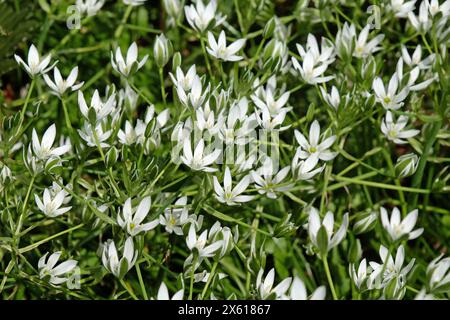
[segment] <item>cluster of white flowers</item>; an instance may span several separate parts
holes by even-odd
[[[188,3],[178,0],[163,0],[169,28],[155,37],[152,54],[135,35],[119,40],[132,10],[148,8],[147,0],[123,0],[119,6],[126,11],[108,48],[112,48],[108,65],[93,80],[108,84],[105,88],[85,78],[82,61],[79,66],[51,63],[57,51],[42,57],[34,45],[30,45],[26,61],[18,55],[13,56],[31,79],[19,117],[10,123],[19,123],[5,141],[0,131],[0,193],[6,213],[12,205],[19,208],[12,224],[12,243],[1,247],[10,248],[34,228],[64,225],[68,228],[37,242],[35,247],[69,232],[69,242],[80,227],[87,242],[96,241],[98,264],[104,274],[111,273],[132,296],[124,277],[133,277],[134,267],[142,289],[144,269],[164,268],[167,279],[157,279],[158,290],[152,290],[152,300],[174,300],[198,298],[235,298],[238,293],[223,288],[238,285],[242,298],[293,300],[323,300],[328,296],[337,299],[350,294],[348,284],[337,290],[329,263],[345,260],[352,283],[351,293],[373,298],[402,300],[406,295],[407,283],[419,259],[406,245],[420,240],[432,252],[424,237],[423,211],[450,212],[428,205],[434,190],[447,190],[448,170],[444,167],[435,180],[433,168],[422,184],[426,162],[437,164],[448,162],[448,157],[437,153],[448,146],[447,102],[439,94],[447,89],[450,1],[427,0],[415,1],[391,0],[382,6],[382,19],[404,19],[405,42],[391,44],[390,35],[403,32],[401,28],[374,30],[372,25],[347,21],[329,29],[321,17],[326,32],[307,33],[296,25],[306,17],[268,19],[260,32],[254,32],[238,12],[238,30],[221,12],[219,0],[198,0]],[[45,253],[38,261],[39,277],[56,286],[73,281],[76,267],[92,268],[93,255],[85,259],[84,238],[75,242],[78,250],[67,250],[69,255],[81,257],[56,265],[63,252]],[[433,256],[417,299],[434,298],[449,292],[450,258]],[[81,14],[93,18],[106,9],[104,0],[76,0],[76,7]],[[359,234],[374,232],[368,247],[379,251],[381,262],[364,259]],[[38,93],[35,101],[57,101],[61,112],[30,102],[35,86]],[[306,266],[300,273],[285,256],[300,254]],[[31,176],[23,197],[10,192]],[[21,253],[36,249],[32,245],[13,249]],[[266,250],[282,252],[268,260]],[[179,276],[182,288],[168,282]],[[16,172],[22,161],[29,173]],[[423,205],[418,204],[419,193],[426,195]],[[98,81],[103,73],[113,80]],[[447,139],[434,147],[435,139]],[[129,45],[125,54],[119,44]],[[275,276],[284,278],[275,286]],[[370,188],[384,189],[373,194]],[[22,157],[14,153],[22,148]],[[391,151],[398,160],[392,162]]]

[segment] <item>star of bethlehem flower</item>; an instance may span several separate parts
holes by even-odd
[[[177,88],[180,87],[185,93],[190,91],[192,88],[194,81],[194,79],[198,77],[196,70],[196,66],[194,63],[188,70],[185,75],[180,67],[177,67],[175,74],[175,77],[170,71],[169,75],[171,78],[173,83]]]
[[[320,167],[315,168],[318,163],[311,157],[306,160],[301,160],[300,154],[302,153],[302,150],[297,150],[297,151],[293,158],[291,166],[291,170],[294,178],[298,180],[304,180],[306,181],[312,179],[316,175],[322,172],[325,168],[325,164]]]
[[[77,0],[75,5],[78,11],[81,15],[85,14],[88,16],[93,16],[97,14],[105,3],[105,0]]]
[[[184,290],[185,289],[181,289],[175,293],[172,297],[170,297],[168,289],[164,282],[162,282],[158,290],[156,300],[183,300]]]
[[[165,227],[165,229],[169,234],[174,233],[177,235],[182,236],[183,234],[183,228],[187,223],[192,222],[192,217],[189,217],[189,211],[187,205],[187,197],[184,196],[176,200],[175,205],[174,203],[175,208],[166,208],[163,215],[162,213],[159,218],[159,223]]]
[[[396,281],[395,286],[395,292],[400,292],[406,284],[406,279],[407,275],[411,270],[415,261],[413,258],[407,266],[403,267],[403,265],[405,258],[405,253],[403,245],[398,248],[396,254],[395,259],[389,254],[389,250],[385,247],[381,245],[379,251],[379,253],[382,263],[371,261],[369,263],[373,271],[369,277],[367,285],[371,288],[381,289],[386,287],[391,281]]]
[[[189,167],[193,170],[198,171],[213,172],[218,170],[210,167],[219,157],[221,153],[220,149],[213,150],[211,153],[204,155],[205,143],[203,139],[200,139],[195,148],[193,153],[191,147],[191,141],[190,137],[184,140],[183,149],[183,154],[180,158],[185,165]]]
[[[216,257],[220,259],[224,257],[229,254],[234,247],[236,242],[238,241],[238,234],[233,235],[229,227],[222,227],[219,221],[216,221],[209,231],[208,237],[208,241],[213,242],[222,241],[221,249],[216,252]]]
[[[309,140],[301,133],[297,130],[294,131],[295,138],[300,145],[298,149],[298,155],[300,159],[306,159],[307,164],[304,165],[308,168],[312,168],[315,167],[319,160],[328,161],[332,160],[337,156],[337,152],[333,152],[328,150],[332,145],[335,141],[337,137],[333,135],[327,138],[320,138],[320,125],[318,121],[314,120],[310,127],[309,134]]]
[[[277,198],[277,193],[286,191],[290,190],[294,185],[283,182],[289,173],[291,167],[287,166],[275,172],[275,164],[268,156],[264,161],[262,166],[255,171],[251,171],[251,177],[255,183],[255,187],[259,194],[265,194],[268,198],[275,199]]]
[[[325,286],[321,286],[315,289],[313,293],[309,296],[308,296],[305,284],[299,277],[295,276],[292,281],[291,287],[290,288],[289,293],[282,295],[280,299],[283,300],[324,300],[326,297],[326,290]]]
[[[435,55],[434,53],[429,55],[429,56],[424,59],[422,59],[422,48],[420,44],[416,46],[412,55],[410,55],[406,46],[402,45],[402,50],[401,48],[403,62],[411,67],[413,67],[417,66],[422,70],[430,69],[432,66],[435,60]]]
[[[356,40],[353,56],[359,58],[363,58],[367,57],[375,52],[380,50],[381,48],[379,45],[384,38],[383,34],[378,35],[368,42],[367,42],[371,25],[366,25],[361,31],[359,35]]]
[[[321,222],[319,212],[316,208],[312,207],[309,212],[308,227],[308,232],[310,239],[312,243],[321,253],[326,255],[326,253],[339,244],[345,237],[349,222],[348,217],[348,213],[345,213],[343,217],[342,222],[338,230],[334,233],[334,215],[332,212],[328,211]],[[325,232],[326,238],[325,244],[321,242],[325,239],[320,237],[319,232]]]
[[[429,9],[429,5],[428,1],[424,0],[420,3],[419,10],[419,14],[417,17],[412,11],[408,13],[408,15],[409,21],[414,29],[419,32],[428,32],[432,26],[433,22],[432,16],[430,14]]]
[[[333,76],[323,76],[324,72],[328,69],[328,64],[321,63],[319,64],[316,63],[313,53],[309,50],[304,56],[302,66],[299,62],[295,57],[291,57],[293,69],[299,73],[301,77],[306,83],[311,84],[315,84],[327,82],[335,77]]]
[[[134,249],[133,241],[131,237],[128,237],[125,242],[123,249],[123,257],[119,260],[118,252],[117,251],[116,246],[113,240],[108,240],[103,244],[102,253],[102,262],[104,266],[107,270],[118,278],[122,278],[134,265],[137,259],[138,255],[138,251]]]
[[[413,231],[413,229],[417,221],[418,215],[418,210],[416,209],[412,211],[402,220],[400,210],[396,207],[394,207],[391,216],[389,220],[387,211],[384,207],[380,207],[380,213],[381,221],[384,228],[387,232],[392,241],[396,241],[405,236],[410,240],[414,239],[418,237],[423,233],[424,229],[420,228]]]
[[[450,282],[450,271],[449,273],[450,265],[450,257],[442,258],[444,254],[440,254],[437,258],[430,262],[426,270],[426,274],[428,281],[428,287],[431,292],[436,292],[436,293],[448,291],[446,288]]]
[[[329,94],[324,88],[320,87],[320,88],[323,98],[327,104],[335,110],[337,111],[339,107],[341,102],[341,98],[338,89],[334,86],[332,86],[331,91]]]
[[[196,229],[194,225],[195,224],[191,224],[186,240],[187,246],[191,252],[195,252],[199,259],[211,257],[215,254],[214,253],[222,247],[223,241],[221,240],[213,242],[208,244],[208,230],[204,230],[199,236],[197,236]]]
[[[70,276],[66,276],[75,269],[78,263],[76,260],[67,260],[57,265],[56,265],[62,253],[61,251],[57,251],[49,256],[47,260],[49,252],[45,253],[39,260],[38,263],[39,277],[42,279],[49,277],[48,282],[53,285],[57,286],[70,280]]]
[[[213,177],[214,189],[216,198],[219,202],[224,203],[230,206],[236,205],[239,203],[251,201],[255,196],[241,195],[247,188],[250,182],[250,177],[247,175],[240,180],[234,188],[232,188],[232,179],[230,170],[228,166],[225,168],[223,188],[220,184],[216,176]]]
[[[148,58],[148,54],[144,56],[141,61],[138,61],[138,49],[137,45],[134,41],[129,47],[126,56],[125,60],[123,56],[120,47],[117,47],[115,55],[111,51],[111,63],[114,70],[119,73],[125,77],[128,77],[136,72],[143,67],[146,62]]]
[[[187,94],[181,85],[176,87],[177,91],[177,95],[180,101],[184,106],[189,107],[196,109],[203,105],[210,90],[210,84],[208,84],[204,91],[200,77],[196,76],[193,78],[191,90]]]
[[[191,4],[190,6],[185,6],[184,9],[187,21],[192,28],[198,32],[203,33],[208,27],[213,26],[213,20],[214,22],[214,27],[221,25],[225,20],[227,16],[222,16],[216,13],[217,9],[217,0],[210,0],[206,6],[202,0],[197,0],[195,4]]]
[[[112,133],[112,130],[104,130],[102,124],[92,125],[85,121],[83,128],[77,130],[80,136],[86,143],[90,147],[96,147],[100,146],[102,148],[106,148],[110,146],[107,141],[110,137]]]
[[[251,96],[252,100],[256,106],[262,110],[265,109],[269,110],[271,116],[276,116],[281,113],[289,112],[293,108],[289,107],[284,107],[289,99],[289,92],[283,93],[276,101],[271,90],[266,90],[264,96],[264,100],[261,100],[258,96],[254,95]]]
[[[372,86],[375,93],[376,100],[387,110],[391,109],[393,110],[397,110],[403,106],[405,100],[409,93],[409,87],[407,86],[400,88],[400,80],[398,74],[394,73],[389,82],[389,83],[386,89],[381,78],[379,77],[375,78]]]
[[[245,45],[246,39],[239,39],[235,41],[228,46],[227,47],[226,40],[226,36],[224,31],[222,30],[217,41],[216,41],[212,32],[208,31],[208,43],[209,47],[206,48],[209,54],[213,56],[218,59],[225,61],[239,61],[243,59],[243,57],[235,54]]]
[[[256,281],[256,289],[259,299],[264,300],[272,298],[273,299],[281,299],[285,294],[288,290],[291,284],[292,279],[293,278],[289,277],[280,282],[277,286],[273,287],[275,279],[275,272],[274,267],[269,271],[263,281],[264,270],[261,268],[258,273]]]
[[[397,123],[394,117],[390,111],[387,111],[386,115],[381,124],[381,130],[388,140],[392,141],[397,144],[404,144],[408,142],[402,139],[406,139],[411,138],[420,133],[420,130],[413,129],[407,130],[403,130],[406,126],[408,121],[408,117],[403,115],[399,116]]]
[[[81,88],[84,82],[79,83],[75,84],[78,74],[78,67],[74,67],[71,71],[67,79],[63,79],[59,69],[55,66],[53,70],[54,72],[54,81],[52,81],[46,73],[43,77],[46,83],[51,89],[51,93],[61,98],[65,94],[67,90],[75,91]]]
[[[35,200],[36,204],[41,211],[48,217],[53,218],[61,215],[69,211],[73,207],[60,207],[64,204],[68,203],[67,199],[71,200],[67,192],[63,189],[56,193],[52,192],[50,188],[45,188],[42,201],[36,193],[35,196]]]
[[[96,120],[99,121],[114,113],[117,103],[116,98],[116,94],[112,93],[106,100],[104,103],[101,98],[97,89],[96,89],[91,99],[91,102],[89,108],[85,100],[84,95],[82,91],[78,91],[78,102],[79,108],[84,117],[89,121],[89,113],[92,108],[95,113]]]
[[[126,200],[122,210],[117,217],[117,221],[120,227],[127,231],[130,236],[135,236],[142,232],[146,232],[155,228],[159,223],[159,219],[156,219],[147,223],[142,223],[147,216],[150,210],[151,204],[151,197],[146,197],[142,199],[137,208],[133,208],[131,202],[131,197]]]
[[[30,76],[32,78],[39,74],[45,74],[55,66],[56,62],[48,68],[51,58],[51,54],[49,54],[43,58],[39,54],[37,49],[32,43],[28,52],[27,64],[22,58],[15,54],[14,57],[17,63],[23,67]]]
[[[301,45],[297,43],[296,46],[298,53],[304,60],[308,53],[312,56],[314,66],[315,65],[324,65],[328,66],[335,61],[335,55],[336,55],[333,43],[329,40],[323,37],[321,39],[321,46],[319,47],[316,37],[312,34],[308,34],[307,41],[305,48]]]
[[[364,259],[360,262],[358,269],[357,270],[355,264],[351,263],[349,266],[349,272],[350,276],[354,283],[357,288],[361,291],[366,288],[367,284],[368,280],[372,270],[370,266],[367,265],[367,261],[368,260]],[[371,288],[367,288],[368,289],[373,289]]]
[[[56,135],[56,128],[55,124],[53,124],[45,131],[41,141],[39,139],[35,129],[33,129],[32,134],[32,148],[35,156],[39,159],[44,161],[50,158],[58,157],[66,153],[71,149],[71,145],[65,145],[58,147],[54,148],[52,147],[54,143]]]
[[[407,18],[409,13],[414,11],[415,7],[416,0],[409,1],[401,0],[391,0],[389,6],[388,4],[389,9],[393,11],[396,17],[401,18]]]

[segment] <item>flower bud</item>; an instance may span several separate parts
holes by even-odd
[[[376,211],[369,212],[371,213],[364,212],[355,216],[356,220],[356,221],[353,227],[353,230],[357,236],[359,234],[365,233],[373,229],[376,224],[378,215]]]
[[[162,35],[157,36],[154,45],[154,55],[155,61],[159,68],[163,68],[168,62],[172,53],[172,46],[170,42],[164,35],[165,34],[160,34]]]
[[[175,73],[178,67],[180,67],[182,62],[182,58],[180,52],[176,52],[173,56],[172,61],[172,72],[174,72]]]
[[[106,164],[107,167],[110,168],[117,162],[119,154],[118,150],[114,147],[111,147],[108,151],[105,156]]]
[[[411,153],[400,156],[398,159],[395,166],[395,172],[396,176],[400,178],[404,178],[413,175],[416,171],[418,166],[419,158],[416,154],[412,153]]]
[[[179,0],[164,0],[163,2],[165,10],[169,16],[176,20],[181,16],[182,12],[182,6]]]
[[[276,22],[275,17],[272,17],[266,24],[263,31],[263,38],[266,39],[270,38],[273,34],[275,30],[276,26]]]

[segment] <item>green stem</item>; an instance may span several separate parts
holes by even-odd
[[[159,72],[161,88],[161,93],[163,102],[165,106],[167,105],[166,100],[166,94],[164,82],[163,69],[164,68],[159,68]]]
[[[117,39],[119,38],[122,33],[124,27],[131,13],[133,6],[131,5],[129,5],[120,23],[120,24],[116,30],[115,35],[114,33],[114,38]]]
[[[122,285],[131,296],[134,300],[139,300],[133,292],[127,285],[122,278],[121,280],[120,278],[120,282]]]
[[[210,64],[208,55],[206,49],[204,40],[202,36],[200,34],[200,40],[203,54],[205,58],[206,63],[208,72],[210,76],[210,78],[215,79],[211,70],[211,66]]]
[[[325,257],[322,257],[323,264],[328,281],[331,291],[332,295],[334,300],[338,300],[338,297],[336,293],[334,285],[329,268],[328,262],[327,259],[327,255],[323,256]]]
[[[28,202],[31,191],[36,177],[37,176],[33,175],[29,184],[25,199],[23,205],[20,217],[16,227],[16,237],[20,232],[20,230],[22,226],[24,215],[25,215]]]
[[[25,117],[25,115],[28,105],[31,95],[35,85],[35,80],[33,77],[33,79],[28,90],[25,102],[21,112],[20,115],[19,130],[22,125]]]
[[[138,277],[139,283],[140,284],[142,293],[145,300],[148,300],[148,296],[143,281],[142,275],[140,270],[139,263],[135,263],[137,264],[135,266]]]
[[[215,271],[218,265],[219,261],[217,260],[215,260],[210,272],[207,282],[203,290],[201,295],[201,299],[203,299],[207,293],[207,291],[213,278],[215,274]]]
[[[195,270],[195,266],[197,262],[197,256],[195,256],[193,260],[192,266],[191,267],[190,284],[189,295],[188,300],[192,300],[193,292],[194,276]]]

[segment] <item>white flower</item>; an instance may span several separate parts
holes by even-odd
[[[423,233],[424,229],[422,228],[412,231],[416,223],[418,216],[418,209],[411,211],[402,221],[400,211],[397,207],[394,207],[391,216],[389,220],[387,210],[383,207],[380,208],[380,213],[382,224],[385,229],[393,242],[405,236],[410,240],[414,239],[418,237]]]
[[[142,223],[148,214],[150,210],[151,204],[151,197],[146,197],[142,199],[137,208],[133,208],[131,204],[131,197],[126,200],[122,210],[117,217],[117,221],[120,227],[127,231],[130,236],[135,236],[142,232],[146,232],[155,228],[159,223],[159,219],[156,219],[150,222],[146,223]]]
[[[178,291],[170,298],[168,289],[164,282],[162,282],[160,286],[158,291],[156,300],[183,300],[184,289],[181,289]]]
[[[134,250],[134,246],[132,238],[128,237],[124,245],[123,252],[123,256],[119,261],[118,253],[115,244],[112,240],[108,240],[103,244],[102,257],[102,263],[106,269],[117,277],[122,278],[134,265],[137,259],[138,255],[138,251]]]
[[[356,267],[353,263],[349,265],[349,273],[351,278],[355,284],[356,287],[360,290],[362,290],[364,285],[365,285],[372,270],[370,266],[368,268],[366,259],[363,259],[360,263],[358,268],[356,271]],[[370,289],[372,288],[367,288]]]
[[[194,76],[192,81],[191,88],[190,92],[186,94],[186,93],[182,86],[176,86],[177,94],[180,101],[183,105],[187,107],[191,106],[195,109],[199,108],[203,104],[210,89],[210,84],[208,84],[207,89],[203,90],[201,81],[199,76]]]
[[[302,79],[309,84],[314,84],[326,82],[334,78],[334,76],[323,76],[323,74],[326,70],[328,68],[328,64],[322,63],[316,65],[317,61],[315,61],[314,55],[311,51],[307,51],[303,58],[303,64],[301,65],[295,57],[291,58],[294,70],[296,70],[299,72]]]
[[[157,36],[156,37],[154,45],[154,58],[156,63],[159,68],[163,68],[168,62],[169,61],[172,50],[171,42],[166,38],[164,34],[161,34]]]
[[[386,137],[391,141],[397,144],[403,144],[407,143],[406,141],[401,139],[407,139],[415,136],[420,133],[420,130],[413,129],[409,130],[403,130],[406,126],[408,121],[408,117],[403,115],[399,116],[398,121],[394,122],[395,120],[391,112],[387,110],[386,117],[382,121],[381,126],[381,130]]]
[[[255,112],[256,120],[260,127],[268,131],[283,131],[288,129],[291,125],[285,126],[281,126],[285,119],[287,113],[286,109],[282,111],[277,114],[271,115],[270,111],[266,105],[261,105],[260,112]]]
[[[400,292],[406,284],[406,277],[407,275],[414,265],[415,259],[412,259],[408,265],[403,268],[405,254],[403,244],[398,248],[395,259],[390,255],[388,249],[381,245],[379,251],[382,262],[381,264],[371,261],[369,264],[373,270],[368,280],[367,284],[369,288],[375,288],[379,289],[387,286],[391,280],[397,280],[395,292]]]
[[[293,186],[293,184],[287,184],[282,182],[287,176],[290,170],[289,166],[284,167],[277,172],[274,172],[275,168],[273,162],[268,156],[260,168],[255,171],[252,171],[251,174],[252,178],[255,183],[255,187],[259,194],[266,194],[267,198],[276,199],[277,195],[276,193],[290,190]]]
[[[326,296],[326,290],[325,286],[320,286],[308,297],[307,291],[304,283],[299,277],[295,276],[292,281],[291,288],[290,286],[289,294],[284,294],[281,299],[284,300],[324,300]]]
[[[175,203],[175,208],[166,208],[163,215],[162,213],[159,218],[159,223],[164,226],[166,231],[170,234],[173,232],[177,235],[183,235],[183,231],[182,229],[184,225],[190,221],[188,214],[187,201],[187,197],[180,197]]]
[[[411,24],[416,31],[421,32],[427,32],[432,26],[433,20],[432,22],[432,17],[430,16],[428,8],[429,8],[429,4],[426,0],[421,2],[419,9],[419,14],[417,17],[412,11],[408,13],[408,17]]]
[[[49,283],[55,285],[59,285],[70,280],[70,277],[65,277],[64,275],[69,273],[76,268],[78,262],[74,260],[68,260],[63,262],[56,266],[62,252],[59,251],[52,254],[47,258],[48,252],[41,257],[38,262],[39,276],[42,279],[50,276]]]
[[[193,4],[184,7],[186,18],[191,27],[196,30],[200,32],[204,32],[211,24],[214,19],[215,21],[215,26],[222,24],[226,17],[221,17],[217,15],[216,16],[217,4],[216,0],[210,0],[206,7],[202,0],[197,0],[195,6]]]
[[[83,128],[77,130],[80,136],[86,143],[90,147],[95,147],[100,146],[102,149],[110,146],[106,142],[112,134],[111,130],[104,131],[104,130],[101,124],[95,125],[94,131],[91,124],[85,122]]]
[[[176,73],[176,77],[171,73],[169,73],[170,77],[171,77],[172,81],[177,88],[180,87],[185,91],[183,92],[188,92],[191,90],[194,80],[194,78],[198,77],[196,70],[196,66],[194,63],[188,70],[186,74],[184,74],[181,68],[177,66]]]
[[[64,204],[67,204],[67,199],[71,199],[67,197],[68,193],[63,189],[56,193],[51,192],[49,188],[44,189],[43,197],[42,202],[36,193],[35,196],[35,201],[39,209],[48,217],[53,218],[61,215],[69,211],[72,207],[60,207]]]
[[[222,240],[216,241],[208,245],[207,246],[208,238],[208,230],[205,230],[197,237],[195,226],[194,224],[191,224],[188,234],[186,239],[187,247],[192,251],[196,250],[200,259],[210,257],[212,257],[216,251],[222,247],[223,242]]]
[[[89,120],[89,110],[92,109],[94,110],[96,116],[96,120],[98,121],[102,120],[113,113],[117,104],[116,99],[116,95],[114,92],[104,103],[100,97],[98,90],[95,90],[93,95],[91,99],[90,107],[87,105],[82,91],[78,91],[78,102],[80,110],[84,117]]]
[[[386,89],[380,77],[375,78],[372,86],[375,93],[376,99],[387,110],[391,109],[396,110],[402,107],[404,103],[403,102],[407,96],[409,92],[409,88],[407,86],[404,88],[399,88],[399,84],[400,80],[397,73],[394,73],[390,80],[387,88]]]
[[[353,55],[353,51],[355,46],[356,36],[356,29],[354,24],[349,24],[345,22],[342,29],[339,29],[336,35],[335,45],[337,53],[341,59],[349,59]]]
[[[54,148],[52,147],[55,140],[56,134],[56,127],[53,123],[45,132],[43,136],[41,142],[38,137],[35,129],[33,129],[32,134],[32,148],[35,155],[38,159],[42,160],[46,160],[54,157],[58,157],[66,153],[70,150],[71,146],[69,145],[65,145],[58,147]]]
[[[310,127],[309,134],[309,140],[307,140],[305,136],[297,130],[294,131],[296,139],[300,146],[298,149],[298,156],[302,159],[307,159],[306,162],[312,162],[307,165],[308,168],[312,168],[318,163],[319,159],[324,161],[328,161],[333,159],[337,156],[337,152],[332,152],[328,150],[335,141],[336,137],[334,135],[322,140],[320,143],[320,125],[318,121],[314,120]]]
[[[119,129],[118,136],[120,143],[127,145],[131,145],[135,143],[136,143],[138,136],[135,129],[132,125],[128,120],[126,120],[125,125],[125,130]]]
[[[327,66],[334,62],[336,53],[335,55],[334,45],[327,39],[322,37],[321,42],[321,47],[319,47],[317,40],[314,35],[308,34],[307,40],[306,49],[300,44],[296,44],[297,51],[298,51],[300,56],[304,59],[309,52],[313,59],[313,64],[318,65],[322,64]]]
[[[212,172],[217,171],[217,169],[208,167],[212,164],[217,160],[221,153],[221,150],[217,149],[206,155],[204,153],[205,144],[203,139],[200,139],[193,153],[191,147],[191,142],[190,138],[184,139],[183,150],[183,154],[180,158],[185,165],[189,167],[193,170],[198,171]]]
[[[334,86],[332,86],[330,94],[328,94],[324,88],[320,87],[320,88],[323,98],[327,104],[335,110],[338,110],[341,100],[338,89]]]
[[[378,46],[384,38],[383,34],[377,36],[368,42],[367,41],[369,33],[371,26],[367,24],[361,31],[356,41],[354,50],[353,55],[358,58],[364,58],[368,56],[381,49],[382,48]]]
[[[39,53],[36,48],[32,43],[28,53],[28,58],[27,60],[28,64],[24,62],[22,58],[14,54],[15,59],[18,64],[23,66],[26,71],[32,78],[36,75],[40,74],[44,74],[53,68],[56,62],[48,68],[51,58],[51,54],[49,54],[44,58],[40,57]]]
[[[74,85],[77,79],[78,73],[78,67],[74,67],[71,71],[67,79],[63,79],[59,70],[56,66],[54,69],[54,83],[47,74],[44,74],[43,78],[51,90],[51,93],[56,95],[59,97],[63,96],[65,92],[69,89],[72,91],[78,90],[84,83],[84,82]]]
[[[420,43],[415,49],[412,55],[412,57],[409,53],[406,47],[407,46],[402,45],[402,50],[401,48],[403,62],[404,61],[408,66],[413,67],[418,66],[421,70],[430,69],[435,60],[435,54],[432,54],[427,57],[428,58],[422,59],[422,49]]]
[[[394,12],[396,17],[402,18],[406,18],[407,17],[409,13],[413,11],[415,7],[416,0],[409,1],[401,0],[390,0],[390,3],[389,8]]]
[[[87,14],[88,16],[92,16],[96,14],[102,7],[104,4],[105,0],[76,0],[76,5],[77,9],[80,14]]]
[[[215,175],[213,179],[215,194],[216,199],[220,202],[231,206],[237,204],[241,202],[247,202],[252,200],[255,196],[239,195],[246,190],[250,182],[250,178],[248,175],[241,179],[241,180],[232,190],[232,180],[231,173],[229,167],[226,166],[224,176],[224,184],[223,189]]]
[[[299,180],[306,180],[306,181],[311,179],[316,175],[320,173],[325,169],[325,165],[314,169],[317,164],[317,162],[313,157],[309,157],[306,161],[299,161],[300,157],[301,150],[297,150],[292,162],[291,166],[291,170],[295,178]]]
[[[142,5],[148,0],[123,0],[123,3],[127,5],[136,6]]]
[[[320,249],[321,243],[318,242],[318,237],[319,229],[323,228],[325,230],[327,237],[326,249],[329,251],[340,243],[345,237],[348,226],[348,213],[345,213],[342,220],[342,224],[336,232],[334,232],[334,214],[328,210],[322,222],[320,218],[319,212],[316,208],[312,207],[309,212],[308,227],[308,232],[310,239],[312,243],[316,248]]]
[[[222,30],[220,33],[217,43],[212,32],[208,32],[208,44],[210,46],[206,48],[209,54],[221,60],[226,61],[238,61],[244,58],[235,54],[244,46],[246,39],[239,39],[227,46],[225,32]]]
[[[148,55],[145,55],[141,61],[138,61],[138,49],[137,45],[134,41],[128,49],[126,57],[126,61],[123,57],[120,47],[117,47],[115,55],[111,51],[111,62],[113,69],[117,72],[121,74],[125,77],[128,77],[143,67],[148,58]]]
[[[428,265],[426,272],[430,290],[434,292],[438,292],[442,289],[442,291],[449,291],[443,286],[447,286],[450,282],[450,272],[448,272],[450,267],[450,258],[448,257],[441,260],[444,254],[441,254]]]
[[[276,116],[283,112],[288,112],[293,108],[289,107],[284,107],[289,99],[289,92],[286,92],[279,97],[278,100],[275,100],[272,90],[266,90],[264,96],[264,101],[257,96],[253,94],[251,97],[256,106],[262,110],[265,109],[269,110],[271,116]]]
[[[273,295],[275,299],[281,299],[285,294],[289,288],[292,280],[291,276],[285,279],[273,288],[275,277],[275,272],[274,267],[269,271],[263,281],[262,277],[263,277],[264,270],[261,268],[258,273],[256,281],[256,288],[258,295],[261,300],[265,300]]]

